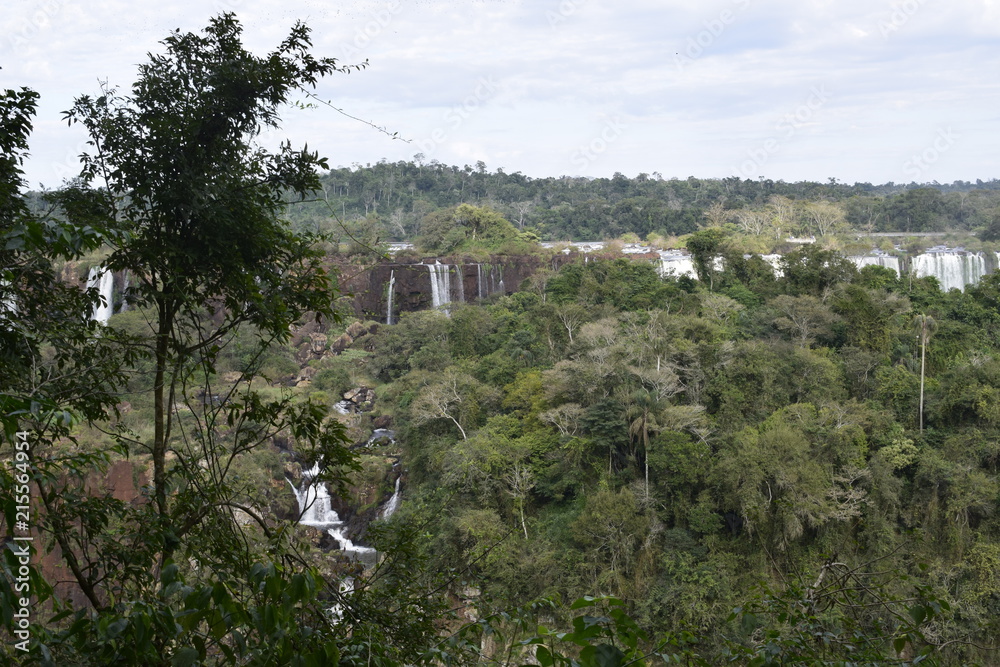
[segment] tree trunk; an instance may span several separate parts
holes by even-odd
[[[921,331],[921,365],[920,388],[919,411],[919,428],[921,435],[923,431],[924,388],[925,378],[925,360],[927,337],[925,331]]]

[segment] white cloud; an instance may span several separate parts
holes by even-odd
[[[354,0],[334,6],[318,0],[215,0],[209,7],[189,0],[166,4],[68,0],[24,0],[0,17],[0,76],[4,86],[31,86],[43,94],[28,177],[54,186],[81,137],[58,120],[75,95],[96,92],[99,78],[127,87],[135,76],[135,67],[171,29],[199,30],[213,13],[232,9],[244,23],[247,44],[257,52],[272,49],[298,17],[313,27],[316,52],[352,62],[369,59],[366,71],[324,80],[318,92],[349,112],[415,141],[411,144],[396,141],[327,109],[286,116],[287,134],[329,154],[334,165],[410,158],[439,131],[432,156],[446,163],[484,162],[536,176],[573,172],[575,151],[597,141],[608,118],[624,117],[630,126],[579,172],[594,175],[659,171],[666,176],[725,177],[807,99],[812,86],[826,85],[831,97],[758,168],[767,178],[900,181],[900,165],[942,126],[964,127],[963,138],[926,175],[941,181],[998,177],[991,129],[1000,95],[994,74],[1000,64],[995,39],[1000,31],[1000,6],[996,0],[939,2],[924,0],[712,0],[702,3],[653,0],[543,0],[539,2],[490,0]],[[476,95],[484,80],[496,83],[489,95]]]

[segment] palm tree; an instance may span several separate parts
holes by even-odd
[[[649,440],[651,432],[656,433],[661,429],[655,418],[663,409],[665,402],[657,398],[655,394],[645,389],[639,389],[630,396],[631,401],[627,409],[627,415],[629,419],[629,434],[634,438],[641,437],[643,446],[645,475],[645,499],[649,499]]]
[[[926,348],[928,342],[931,337],[937,330],[937,323],[931,316],[924,314],[920,314],[915,317],[913,321],[913,325],[921,346],[920,394],[919,403],[919,428],[922,435],[923,429],[924,396],[925,378],[925,370]]]

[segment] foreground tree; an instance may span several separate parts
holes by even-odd
[[[26,391],[4,391],[4,426],[32,428],[35,480],[45,511],[38,514],[39,529],[53,538],[89,608],[69,609],[35,628],[35,659],[44,664],[190,664],[207,661],[237,664],[333,664],[360,631],[355,620],[334,627],[321,601],[323,579],[298,556],[287,535],[257,509],[266,501],[258,484],[235,475],[240,463],[280,433],[289,434],[303,458],[326,464],[321,481],[341,484],[354,465],[341,428],[320,405],[295,403],[290,395],[259,392],[260,359],[272,343],[285,343],[293,326],[307,316],[332,318],[336,290],[313,237],[293,234],[280,218],[289,192],[304,198],[317,186],[317,171],[327,165],[317,154],[285,144],[276,152],[265,151],[254,141],[265,127],[277,127],[281,106],[321,77],[341,69],[333,60],[312,57],[308,29],[299,23],[272,54],[258,58],[242,48],[240,24],[229,14],[213,19],[203,35],[176,32],[164,40],[165,54],[151,56],[128,95],[106,86],[97,97],[80,97],[65,117],[90,134],[81,181],[54,195],[66,220],[53,225],[17,224],[24,207],[4,191],[6,245],[39,248],[47,238],[73,246],[53,251],[71,259],[103,240],[110,252],[103,266],[130,275],[128,302],[147,324],[136,343],[121,339],[113,326],[99,332],[87,316],[94,299],[46,294],[37,286],[15,306],[25,325],[9,338],[25,337],[29,324],[52,336],[35,336],[24,349],[25,367],[41,358],[66,376],[56,378],[73,393],[41,397]],[[121,428],[108,434],[126,456],[149,456],[153,475],[150,502],[133,505],[95,494],[88,481],[112,455],[87,442],[87,453],[63,456],[75,419],[100,427],[120,399],[124,370],[139,353],[152,371],[132,384],[152,388],[153,426],[150,437]],[[4,102],[4,143],[23,150],[32,98]],[[222,351],[240,331],[246,362],[238,379],[217,384],[215,370]],[[6,256],[3,280],[21,286],[35,275],[55,286],[52,267],[34,273],[27,254],[21,272]],[[14,162],[5,162],[5,185],[16,192],[21,182]],[[409,629],[406,642],[420,644],[430,621]],[[47,327],[43,313],[57,313],[74,327]],[[12,609],[7,584],[0,611]],[[69,353],[71,363],[52,363]],[[74,614],[65,628],[57,621]]]

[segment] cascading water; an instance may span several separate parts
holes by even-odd
[[[875,255],[853,256],[849,258],[859,270],[866,266],[880,266],[894,270],[897,276],[901,274],[900,261],[898,257],[891,255],[881,254]]]
[[[925,253],[914,257],[911,264],[913,273],[919,278],[933,275],[938,281],[943,292],[952,289],[964,290],[965,286],[971,284],[976,284],[987,272],[986,260],[982,253],[973,253],[961,251],[949,251],[932,249]]]
[[[387,305],[386,325],[393,325],[393,300],[395,280],[393,269],[390,274],[390,279],[388,287]]]
[[[388,519],[395,513],[399,506],[401,499],[400,491],[401,483],[401,477],[396,477],[395,489],[393,494],[383,510],[381,517],[383,520]]]
[[[697,279],[697,275],[692,258],[688,255],[677,253],[661,253],[660,258],[659,272],[663,276],[670,276],[677,277],[686,276]]]
[[[451,302],[450,277],[449,266],[440,264],[441,263],[435,260],[435,264],[427,264],[429,270],[430,276],[432,300],[432,307],[436,309],[441,307],[446,304]]]
[[[463,265],[460,264],[455,266],[457,281],[457,295],[459,303],[465,303],[464,274]]]
[[[375,549],[354,544],[345,534],[346,529],[337,512],[332,509],[330,496],[325,484],[313,482],[320,472],[319,462],[309,470],[303,472],[303,482],[301,488],[297,488],[289,482],[297,498],[300,514],[299,523],[325,530],[338,541],[343,552],[358,560],[366,561],[374,558]]]
[[[108,270],[104,270],[100,267],[92,267],[88,275],[87,284],[87,289],[96,288],[104,303],[99,303],[95,305],[91,315],[91,319],[103,324],[107,323],[113,313],[113,290],[114,280],[113,273]]]
[[[761,255],[761,258],[770,265],[774,272],[776,278],[779,278],[783,276],[783,270],[781,261],[783,256],[779,254],[768,254],[766,255]]]

